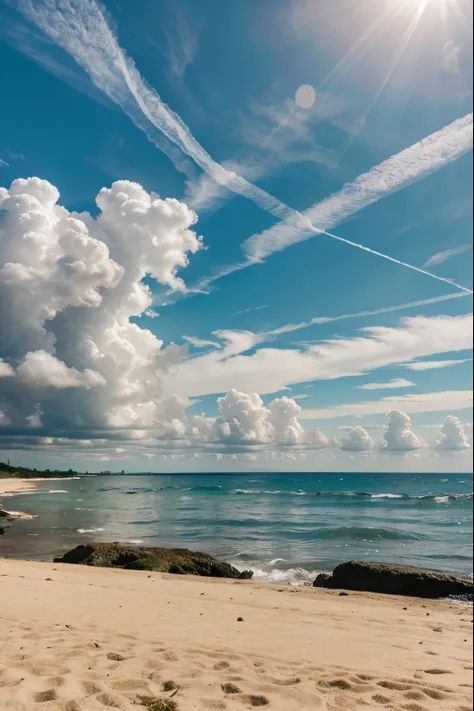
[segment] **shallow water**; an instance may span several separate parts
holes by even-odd
[[[16,521],[0,539],[0,555],[38,559],[48,559],[88,540],[128,541],[139,544],[185,547],[210,553],[239,567],[253,569],[257,578],[268,581],[300,583],[312,581],[316,573],[333,569],[339,562],[358,559],[401,563],[465,574],[472,574],[472,475],[359,474],[268,474],[242,475],[147,475],[86,477],[81,479],[39,483],[38,492],[6,499],[6,508],[38,515],[33,521]]]

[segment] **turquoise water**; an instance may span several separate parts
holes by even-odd
[[[320,571],[332,570],[339,562],[356,559],[403,563],[466,574],[472,574],[472,476],[464,475],[317,474],[183,475],[166,476],[152,475],[87,477],[75,480],[41,482],[36,493],[9,498],[5,507],[38,515],[33,521],[17,521],[0,540],[0,555],[47,559],[88,540],[129,541],[137,544],[185,547],[210,553],[239,567],[255,569],[257,578],[275,582],[308,582]]]

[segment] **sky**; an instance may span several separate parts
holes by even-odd
[[[472,467],[472,3],[467,0],[335,0],[329,4],[305,0],[242,0],[238,3],[183,0],[0,0],[0,62],[3,67],[0,130],[0,459],[27,466],[96,471],[469,471]]]

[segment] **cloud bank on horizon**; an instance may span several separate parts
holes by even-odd
[[[458,195],[427,215],[417,208],[415,219],[427,221],[425,238],[418,244],[409,238],[413,225],[397,225],[402,190],[409,210],[411,191],[442,184],[439,177],[463,164],[473,147],[473,115],[462,97],[456,119],[447,111],[437,129],[430,120],[421,140],[407,130],[401,151],[399,141],[369,151],[348,170],[344,162],[349,148],[366,146],[359,134],[392,79],[399,60],[354,125],[344,113],[348,102],[324,95],[324,108],[311,84],[295,91],[295,102],[286,102],[284,110],[266,108],[266,118],[278,121],[257,149],[282,152],[281,161],[273,158],[240,160],[215,160],[181,116],[167,105],[119,41],[108,10],[92,0],[16,0],[11,4],[44,35],[42,51],[58,46],[86,73],[80,82],[89,81],[121,110],[114,113],[147,136],[151,157],[156,147],[170,159],[169,169],[185,176],[182,195],[189,197],[191,183],[200,195],[198,213],[182,199],[158,196],[151,188],[154,178],[110,181],[76,210],[60,205],[58,188],[48,179],[13,177],[0,192],[0,451],[34,452],[57,459],[68,455],[94,462],[156,457],[273,462],[323,467],[331,460],[350,467],[391,460],[403,469],[418,458],[429,463],[447,456],[464,461],[472,455],[472,393],[467,376],[473,343],[470,274],[457,266],[473,247],[461,236],[454,242],[431,244],[432,219],[457,221],[464,233],[473,210]],[[187,83],[199,60],[202,24],[194,26],[180,5],[178,35],[166,35],[163,56],[182,96],[191,96]],[[315,146],[309,181],[303,178],[293,194],[294,167],[303,163],[300,141],[315,141],[324,120],[324,132],[335,131],[327,146]],[[336,165],[315,157],[337,153],[331,143],[342,131],[348,142]],[[284,165],[289,167],[281,190],[259,187],[272,185]],[[385,225],[370,217],[373,209],[390,211]],[[463,75],[462,56],[457,54],[453,82]],[[22,45],[18,47],[48,70],[48,63]],[[159,303],[177,317],[164,317],[152,308]],[[1,155],[16,155],[11,148],[0,153],[0,169],[11,169]],[[216,208],[216,216],[202,217],[207,201]],[[223,298],[210,289],[219,280]],[[249,237],[247,226],[253,218],[257,227]],[[288,268],[278,256],[288,249]],[[307,341],[293,341],[302,330]],[[215,200],[236,195],[237,201]]]

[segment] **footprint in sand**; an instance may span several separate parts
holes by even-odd
[[[410,685],[393,681],[381,681],[377,683],[380,687],[391,690],[400,691],[409,691],[413,688]]]
[[[57,700],[57,692],[53,689],[48,690],[34,693],[33,698],[36,703],[43,703]]]
[[[86,680],[82,682],[82,687],[86,695],[94,695],[99,693],[102,692],[102,688],[96,684],[90,681]]]
[[[378,694],[372,696],[372,700],[376,703],[378,704],[385,705],[391,703],[391,699],[385,696]]]
[[[120,699],[107,693],[103,693],[96,696],[95,699],[101,704],[106,707],[113,708],[123,708],[123,705]]]

